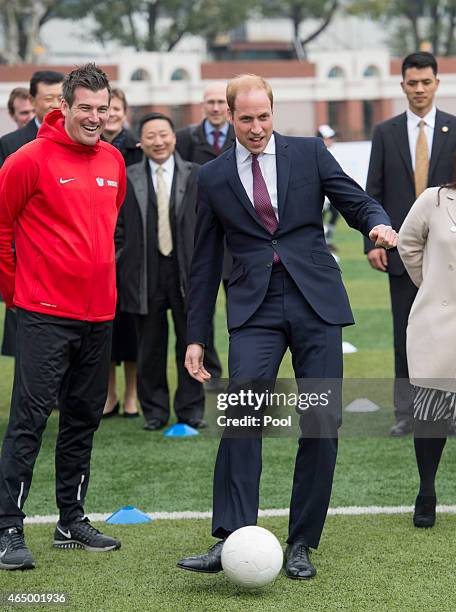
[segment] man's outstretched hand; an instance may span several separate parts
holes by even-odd
[[[204,348],[199,344],[189,344],[187,348],[184,365],[191,377],[201,383],[202,383],[211,378],[211,374],[205,369],[203,364],[204,354]]]

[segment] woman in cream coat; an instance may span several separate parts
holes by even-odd
[[[412,280],[419,289],[410,312],[407,331],[407,356],[411,383],[415,386],[414,415],[414,445],[420,479],[420,489],[415,503],[414,524],[418,527],[432,527],[435,522],[436,495],[435,488],[435,477],[450,425],[454,417],[456,401],[456,183],[449,186],[429,188],[423,192],[413,205],[400,230],[398,246],[399,253]]]

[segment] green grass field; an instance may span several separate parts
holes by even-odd
[[[211,544],[209,520],[155,520],[145,526],[101,526],[107,532],[121,536],[122,550],[104,555],[51,549],[54,525],[27,525],[26,537],[38,565],[32,572],[0,572],[0,592],[67,592],[69,599],[67,610],[233,610],[380,610],[454,610],[456,606],[452,561],[456,552],[456,515],[440,515],[435,529],[427,531],[413,529],[410,514],[386,516],[333,516],[328,519],[320,547],[313,556],[319,575],[311,582],[295,582],[281,576],[276,583],[258,592],[245,592],[230,584],[223,575],[209,576],[176,570],[176,559],[186,554],[202,551]],[[391,321],[386,277],[369,269],[362,252],[362,238],[341,224],[336,235],[345,283],[349,291],[357,325],[344,330],[344,339],[358,347],[359,352],[345,356],[345,374],[348,379],[386,379],[378,385],[359,383],[360,397],[371,392],[382,410],[369,414],[345,414],[331,506],[413,505],[418,483],[411,438],[391,439],[386,435],[393,420],[390,384],[393,369]],[[130,503],[146,511],[205,511],[211,509],[211,483],[217,440],[210,432],[188,440],[171,440],[142,430],[142,422],[118,418],[103,422],[95,438],[91,483],[86,504],[87,513],[110,512]],[[286,508],[289,502],[296,441],[291,438],[265,439],[261,508]],[[29,516],[55,514],[53,457],[58,415],[51,415],[25,510]],[[454,440],[448,441],[438,478],[439,504],[456,504],[454,477],[456,465]],[[12,360],[0,357],[0,429],[3,434],[7,422],[12,373]],[[217,311],[217,345],[225,364],[228,353],[222,294]],[[270,518],[259,521],[285,542],[287,525],[286,518]],[[291,361],[287,355],[280,372],[282,378],[292,377]],[[175,370],[170,346],[170,381],[174,386]],[[349,386],[356,397],[354,381]]]

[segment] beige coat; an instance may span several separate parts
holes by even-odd
[[[404,264],[413,282],[419,289],[410,312],[407,330],[407,355],[411,384],[456,392],[456,190],[441,188],[438,206],[438,187],[433,187],[424,191],[411,208],[400,230],[399,237],[398,250]]]

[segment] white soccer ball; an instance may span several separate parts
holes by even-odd
[[[283,550],[278,540],[269,530],[256,526],[246,526],[235,531],[228,537],[222,548],[221,563],[226,576],[237,585],[249,588],[255,588],[262,587],[274,581],[282,568],[283,560]]]

